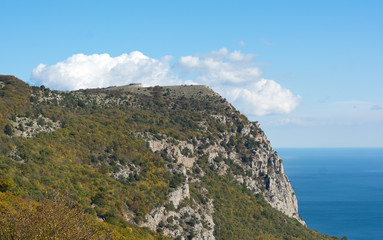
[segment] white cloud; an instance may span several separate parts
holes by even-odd
[[[281,85],[272,80],[262,79],[256,82],[248,84],[244,87],[226,88],[223,89],[228,97],[229,100],[242,111],[248,114],[261,116],[271,114],[285,114],[289,113],[296,108],[299,104],[300,96],[295,96],[290,90],[282,88]]]
[[[253,54],[243,54],[239,51],[235,51],[231,53],[225,48],[223,48],[217,51],[214,51],[210,54],[206,54],[201,57],[195,56],[185,56],[180,58],[179,62],[175,64],[175,67],[181,70],[181,74],[185,76],[192,74],[197,77],[195,77],[194,81],[211,86],[226,84],[239,84],[262,77],[262,71],[258,68],[253,60],[254,56]]]
[[[90,55],[76,54],[63,61],[51,66],[40,64],[32,71],[31,80],[37,85],[44,85],[52,89],[65,90],[71,90],[129,84],[135,82],[141,83],[145,86],[188,84],[203,84],[208,85],[227,99],[243,113],[253,115],[282,114],[289,113],[298,106],[300,97],[295,95],[289,90],[284,88],[275,81],[262,78],[263,73],[254,61],[255,54],[244,54],[239,51],[230,52],[225,47],[207,54],[192,56],[183,56],[171,67],[168,62],[172,60],[172,56],[165,56],[159,60],[146,56],[140,52],[136,51],[112,58],[109,54],[96,54]],[[180,73],[178,77],[176,70]]]
[[[180,69],[183,76],[191,77],[194,82],[208,85],[225,97],[244,113],[253,115],[282,114],[289,113],[298,106],[300,97],[295,95],[289,90],[284,88],[275,81],[262,78],[263,73],[254,61],[255,55],[251,54],[244,54],[239,51],[229,52],[225,47],[219,50],[200,56],[189,56],[181,57],[178,63],[174,64],[176,68]]]
[[[120,56],[112,57],[108,54],[96,54],[90,55],[76,54],[63,61],[51,66],[43,64],[38,65],[32,72],[31,79],[37,85],[44,85],[54,89],[65,90],[72,90],[84,88],[106,87],[116,85],[123,85],[134,82],[139,82],[145,85],[164,85],[181,84],[181,82],[175,74],[171,70],[168,62],[172,57],[166,56],[159,60],[147,57],[140,52],[135,51],[128,54],[123,54]]]

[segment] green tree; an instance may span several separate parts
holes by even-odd
[[[4,133],[10,136],[14,135],[13,134],[13,132],[12,127],[8,124],[6,124],[4,129]]]

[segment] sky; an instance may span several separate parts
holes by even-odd
[[[147,86],[185,84],[206,84],[227,99],[252,121],[259,121],[274,147],[383,147],[383,45],[383,1],[324,0],[318,1],[224,1],[165,1],[70,1],[6,1],[0,1],[0,74],[13,75],[32,85],[44,85],[52,89],[63,90],[112,86],[140,82]]]

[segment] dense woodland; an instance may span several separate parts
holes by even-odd
[[[95,89],[66,92],[53,91],[43,86],[31,87],[13,76],[0,76],[0,137],[0,239],[169,239],[159,232],[137,226],[152,209],[165,204],[169,193],[184,181],[184,177],[167,170],[173,163],[166,155],[152,152],[147,143],[137,135],[147,133],[160,139],[166,136],[191,143],[198,141],[207,143],[200,147],[201,151],[225,131],[236,133],[248,122],[247,118],[234,109],[226,100],[214,94],[197,93],[186,97],[175,93],[165,87],[152,87],[129,92],[118,88]],[[254,195],[244,187],[234,183],[230,175],[220,176],[209,165],[205,156],[201,156],[189,174],[196,174],[202,170],[206,173],[199,182],[190,185],[191,197],[198,202],[206,202],[206,196],[201,195],[197,189],[202,186],[209,190],[208,197],[214,200],[215,239],[339,239],[331,236],[325,236],[302,225],[271,207],[260,194]],[[260,143],[246,141],[238,135],[223,146],[228,149],[235,148],[242,153],[244,163],[249,154],[247,145],[255,146]],[[126,178],[113,178],[113,173],[117,173],[123,166],[138,166],[141,171],[133,171]],[[40,126],[53,131],[39,131],[28,138],[20,136],[23,132]],[[233,119],[234,124],[228,126],[215,120],[214,113]],[[233,171],[244,171],[228,159],[217,159],[217,161],[226,161]],[[134,212],[134,219],[128,221],[125,214],[128,210]],[[205,122],[208,129],[201,129],[200,121]],[[185,148],[184,155],[191,154]],[[196,223],[188,222],[191,228]],[[186,201],[181,204],[192,204]],[[190,234],[187,239],[194,238]]]

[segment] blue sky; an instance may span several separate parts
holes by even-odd
[[[137,80],[150,84],[150,76],[157,76],[155,84],[194,83],[207,84],[227,98],[252,120],[259,120],[274,147],[383,147],[383,59],[383,28],[382,1],[222,1],[10,1],[0,1],[0,31],[0,74],[12,74],[29,83],[42,83],[52,88],[75,88],[80,85],[62,85],[63,81],[71,84],[69,72],[76,73],[84,78],[82,87],[95,87],[96,81],[88,76],[95,69],[105,69],[96,64],[117,66],[112,75],[106,69],[96,73],[106,77],[99,85],[121,83],[124,79]],[[57,75],[65,69],[67,76]],[[73,70],[75,66],[81,66],[80,70]],[[87,65],[77,65],[84,60]],[[79,77],[76,82],[83,81]]]

